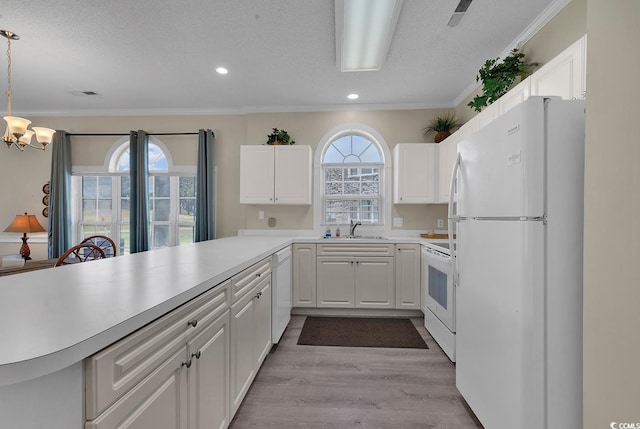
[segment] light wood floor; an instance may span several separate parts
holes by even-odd
[[[279,344],[268,356],[230,426],[232,429],[255,428],[302,428],[306,429],[383,428],[416,429],[420,428],[459,429],[482,427],[470,410],[455,387],[455,368],[424,328],[422,319],[412,319],[430,349],[399,349],[302,346],[296,344],[305,316],[294,316]]]

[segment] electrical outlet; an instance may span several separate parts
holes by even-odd
[[[444,220],[442,219],[437,219],[437,227],[440,228],[444,228]]]
[[[258,215],[258,219],[260,220],[264,220],[265,218],[265,214],[264,210],[259,210]]]
[[[268,218],[268,226],[271,227],[275,227],[276,225],[276,218],[272,217]]]

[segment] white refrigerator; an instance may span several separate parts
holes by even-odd
[[[584,132],[585,103],[581,100],[566,101],[555,98],[533,97],[504,114],[459,144],[459,154],[454,171],[456,202],[450,208],[450,224],[456,227],[455,275],[457,282],[456,386],[486,429],[529,429],[582,428],[582,262]]]

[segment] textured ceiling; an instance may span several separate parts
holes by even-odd
[[[500,56],[522,37],[530,25],[550,13],[560,0],[475,0],[459,25],[451,28],[446,25],[459,0],[405,0],[386,62],[380,71],[340,73],[335,60],[334,0],[3,0],[0,10],[0,27],[18,34],[22,39],[12,42],[13,114],[116,114],[209,113],[353,109],[449,107],[467,93],[485,59]],[[0,88],[6,92],[6,40],[2,38]],[[230,70],[227,76],[218,75],[213,71],[221,64]],[[349,92],[358,92],[361,98],[354,102],[345,99]],[[77,91],[96,91],[98,96],[76,96]]]

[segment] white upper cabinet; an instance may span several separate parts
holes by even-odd
[[[486,107],[454,133],[438,145],[438,185],[437,202],[442,203],[448,202],[449,194],[449,185],[453,166],[457,153],[457,144],[492,121],[512,108],[533,96],[559,96],[565,99],[578,99],[586,97],[586,35],[585,35],[557,56],[542,66],[534,73],[515,86],[493,104]]]
[[[531,76],[531,95],[544,96],[560,96],[564,99],[580,99],[585,98],[586,92],[586,35],[585,35],[564,51],[554,58],[545,64]]]
[[[306,205],[311,204],[311,188],[312,154],[310,146],[304,145],[279,146],[267,145],[242,145],[241,149],[240,172],[240,204],[265,204]]]
[[[504,95],[498,100],[499,112],[500,115],[503,114],[512,108],[528,99],[531,94],[531,76],[525,79],[511,89],[508,93]]]
[[[457,155],[457,145],[464,135],[457,131],[439,143],[438,152],[439,159],[438,162],[438,194],[437,203],[448,203],[450,192],[450,182]]]
[[[432,143],[399,143],[394,148],[394,204],[414,204],[435,203],[436,179],[437,173],[436,169],[437,145]]]

